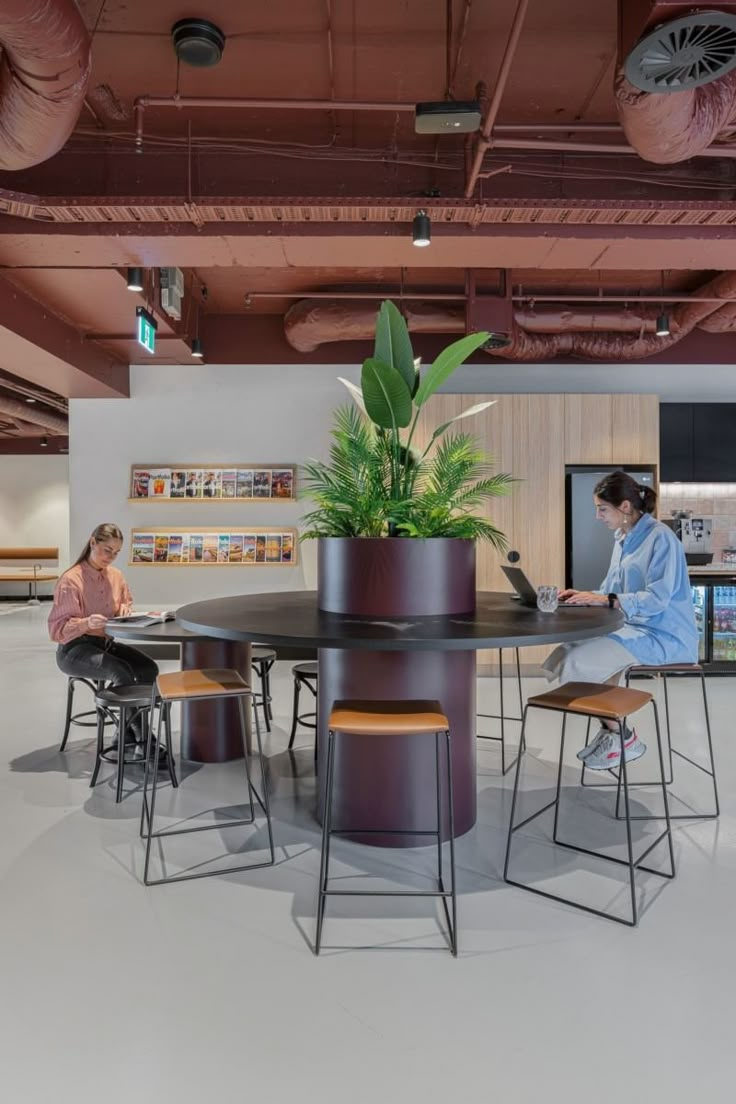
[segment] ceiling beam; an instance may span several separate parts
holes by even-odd
[[[0,275],[0,367],[64,397],[123,397],[129,395],[129,371],[127,363],[84,342],[79,332]]]

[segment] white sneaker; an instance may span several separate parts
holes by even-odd
[[[597,770],[607,770],[614,769],[620,765],[621,756],[620,737],[618,732],[606,730],[605,736],[601,739],[593,753],[584,760],[586,769]],[[644,755],[647,749],[645,744],[639,740],[635,730],[626,729],[624,739],[625,761],[629,762],[637,759]]]
[[[611,731],[602,725],[594,738],[585,746],[577,752],[577,758],[585,763],[590,755],[594,753],[602,739]]]

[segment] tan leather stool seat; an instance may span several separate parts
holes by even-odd
[[[156,681],[158,692],[163,701],[167,701],[248,694],[251,688],[238,671],[227,669],[194,669],[180,671],[159,675]]]
[[[652,701],[652,695],[647,692],[623,688],[605,684],[570,682],[552,690],[529,698],[528,704],[538,707],[564,711],[614,720],[619,720],[641,709]]]
[[[446,731],[451,726],[438,701],[417,700],[413,701],[369,701],[347,700],[335,702],[329,717],[328,726],[331,730],[354,735],[399,735],[422,734]]]

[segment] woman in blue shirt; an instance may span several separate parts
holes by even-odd
[[[569,605],[612,605],[623,612],[626,621],[620,629],[606,637],[558,647],[543,665],[548,678],[565,682],[582,681],[619,683],[624,670],[635,664],[697,663],[698,657],[698,636],[684,550],[672,531],[653,517],[657,496],[651,488],[640,486],[631,476],[619,471],[608,475],[595,487],[594,498],[597,518],[616,534],[609,572],[599,590],[592,592],[569,590],[561,592],[560,599]],[[619,765],[621,752],[618,730],[613,722],[604,722],[595,739],[577,754],[589,769],[607,770]],[[643,755],[647,748],[633,729],[625,728],[625,757],[627,762]]]

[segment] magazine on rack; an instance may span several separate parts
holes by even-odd
[[[163,623],[175,619],[175,611],[161,611],[155,612],[135,612],[128,615],[109,618],[107,624],[114,624],[144,627],[159,623]]]

